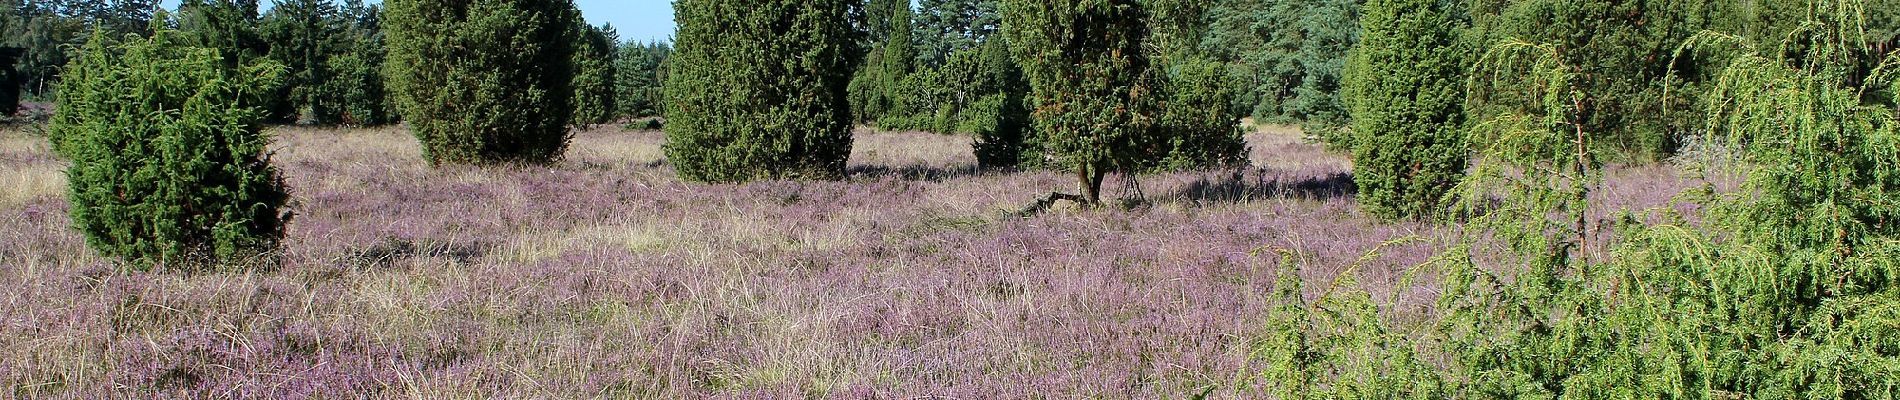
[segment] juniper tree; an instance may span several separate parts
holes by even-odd
[[[385,3],[385,25],[388,50],[385,74],[401,114],[421,144],[424,156],[432,165],[513,162],[544,163],[558,159],[567,147],[572,119],[575,29],[580,14],[570,0],[390,0]]]
[[[178,31],[158,30],[150,39],[132,38],[115,45],[99,29],[66,69],[57,95],[57,111],[47,129],[58,153],[72,163],[66,173],[72,221],[94,251],[125,261],[130,268],[143,269],[159,266],[185,267],[268,261],[283,237],[288,195],[265,150],[270,138],[263,130],[260,103],[282,74],[283,66],[263,59],[232,66],[222,50],[192,46]]]
[[[851,146],[852,117],[846,89],[861,56],[858,51],[859,35],[847,18],[851,0],[680,0],[674,4],[678,29],[664,84],[668,159],[682,178],[695,181],[728,182],[778,178],[842,178]]]
[[[1153,124],[1157,97],[1151,66],[1144,46],[1147,36],[1146,13],[1140,1],[1131,0],[1018,0],[1005,3],[1004,24],[1009,41],[1031,87],[1030,104],[1034,129],[1042,138],[1042,148],[1059,166],[1075,171],[1082,194],[1065,196],[1086,204],[1099,204],[1102,181],[1110,171],[1132,171]]]
[[[233,65],[267,55],[270,45],[259,31],[260,19],[257,0],[189,0],[180,4],[175,22],[183,39],[196,46],[219,49],[227,63]]]
[[[1530,171],[1474,174],[1467,182],[1475,212],[1462,240],[1420,269],[1444,271],[1438,307],[1429,322],[1381,318],[1374,305],[1349,290],[1346,297],[1323,293],[1314,307],[1291,307],[1275,311],[1276,326],[1286,328],[1259,348],[1272,365],[1261,376],[1282,392],[1322,398],[1357,396],[1424,398],[1671,398],[1894,399],[1900,355],[1893,326],[1900,323],[1896,228],[1892,193],[1900,188],[1893,145],[1900,137],[1893,98],[1866,94],[1900,90],[1892,74],[1900,57],[1866,39],[1863,2],[1818,1],[1813,16],[1783,35],[1788,40],[1764,47],[1743,35],[1704,33],[1688,40],[1691,48],[1720,48],[1740,54],[1721,62],[1703,111],[1706,147],[1683,159],[1693,178],[1709,179],[1677,200],[1698,205],[1688,212],[1677,206],[1615,216],[1600,229],[1614,230],[1615,242],[1589,245],[1562,221],[1590,210],[1588,190],[1596,185],[1591,146],[1576,139],[1592,135],[1576,114],[1582,69],[1565,64],[1560,45],[1514,41],[1495,45],[1478,67],[1487,74],[1520,75],[1533,86],[1509,85],[1543,110],[1489,121],[1473,138],[1486,142],[1478,169]],[[1863,76],[1856,70],[1868,57],[1881,67]],[[1436,356],[1433,364],[1410,362],[1420,350]],[[1721,189],[1730,179],[1708,173],[1742,177],[1740,187]],[[1366,364],[1383,367],[1375,377],[1358,373]]]
[[[1042,160],[1040,144],[1031,131],[1028,111],[1024,106],[1028,90],[1028,85],[1019,66],[1011,55],[1007,40],[999,35],[990,38],[979,50],[980,67],[969,81],[981,83],[975,93],[979,97],[960,114],[958,131],[972,133],[975,137],[972,146],[979,165],[984,168],[1039,167]]]
[[[1366,3],[1362,21],[1365,32],[1352,51],[1346,69],[1343,97],[1352,117],[1354,180],[1359,190],[1358,201],[1370,213],[1385,219],[1428,218],[1443,208],[1442,199],[1463,176],[1467,162],[1463,125],[1465,57],[1458,30],[1461,23],[1442,0],[1373,0]]]
[[[1143,157],[1142,170],[1179,170],[1239,166],[1247,163],[1245,143],[1238,113],[1231,106],[1236,97],[1226,64],[1212,58],[1201,48],[1214,2],[1205,0],[1148,0],[1153,12],[1148,23],[1155,31],[1150,48],[1154,55],[1155,76],[1160,82],[1160,92],[1167,100],[1161,105],[1150,143],[1144,146],[1150,154]]]
[[[331,67],[335,74],[331,88],[339,100],[339,123],[362,126],[380,125],[394,122],[393,107],[385,88],[383,69],[387,51],[381,26],[381,7],[377,5],[364,5],[361,0],[346,0],[340,14],[344,20],[343,49],[330,60]]]

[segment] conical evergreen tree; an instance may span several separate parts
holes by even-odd
[[[579,13],[570,0],[390,0],[385,3],[388,89],[395,97],[401,113],[422,145],[424,157],[432,164],[519,162],[549,162],[562,156],[570,137],[568,125],[573,111],[573,57]]]
[[[846,89],[860,57],[858,50],[859,33],[846,16],[850,0],[679,0],[674,6],[679,26],[665,81],[667,156],[682,178],[698,181],[729,182],[774,178],[841,178],[851,146],[852,117]]]
[[[1459,27],[1464,23],[1452,15],[1445,0],[1371,0],[1364,6],[1363,35],[1349,57],[1343,96],[1352,117],[1354,178],[1359,189],[1358,200],[1367,211],[1382,218],[1395,219],[1429,217],[1440,208],[1442,200],[1464,175],[1468,160],[1463,130],[1465,52],[1460,46]]]

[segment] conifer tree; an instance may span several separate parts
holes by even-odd
[[[157,266],[190,267],[268,261],[283,237],[289,197],[265,150],[270,139],[261,126],[263,111],[258,105],[282,74],[282,65],[260,59],[233,66],[221,50],[197,47],[176,31],[160,30],[150,39],[130,37],[122,44],[113,44],[98,30],[66,70],[58,91],[57,110],[47,130],[57,152],[72,163],[66,172],[73,223],[93,249],[106,256],[119,258],[135,270]]]
[[[580,43],[574,54],[575,73],[574,78],[574,121],[576,125],[607,123],[617,117],[617,106],[615,93],[618,74],[616,70],[615,52],[618,35],[611,25],[597,27],[586,25],[584,21],[577,26]]]
[[[390,0],[385,3],[387,44],[386,76],[401,113],[422,146],[424,157],[432,164],[481,164],[507,162],[545,163],[558,159],[567,147],[572,119],[575,31],[579,13],[570,0]]]
[[[638,118],[658,116],[662,108],[661,89],[664,76],[664,66],[671,51],[671,45],[657,42],[644,44],[629,42],[619,47],[615,62],[616,78],[616,103],[621,108],[620,115]]]
[[[1366,3],[1363,18],[1364,35],[1353,49],[1346,70],[1344,99],[1352,115],[1354,180],[1359,189],[1358,199],[1368,212],[1383,218],[1399,219],[1430,217],[1443,207],[1442,200],[1464,175],[1468,159],[1463,130],[1465,56],[1458,30],[1462,22],[1453,15],[1443,0],[1372,0]]]
[[[1063,196],[1088,205],[1100,204],[1102,181],[1110,171],[1132,171],[1154,123],[1157,98],[1151,66],[1144,45],[1147,38],[1146,12],[1141,2],[1133,0],[1021,0],[1005,3],[1004,24],[1011,46],[1031,86],[1030,104],[1035,131],[1041,136],[1043,149],[1059,165],[1075,172],[1082,194]]]
[[[332,89],[339,100],[338,122],[349,125],[362,126],[380,125],[394,122],[393,106],[385,89],[383,69],[387,51],[381,26],[381,5],[364,5],[361,0],[346,0],[340,14],[344,21],[343,49],[331,59],[331,66],[335,74],[332,84]]]
[[[669,58],[665,83],[667,156],[681,177],[692,181],[727,182],[781,178],[842,178],[851,146],[852,117],[846,89],[861,56],[858,50],[860,35],[847,17],[852,0],[680,0],[674,4],[678,28],[674,51]]]
[[[278,0],[259,24],[259,32],[268,45],[268,56],[289,67],[284,93],[289,100],[282,103],[277,116],[293,121],[313,123],[336,123],[342,100],[334,91],[332,59],[343,47],[343,27],[337,6],[328,0]]]

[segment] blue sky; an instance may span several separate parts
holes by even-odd
[[[675,29],[671,0],[575,0],[577,4],[590,24],[597,25],[610,22],[619,33],[623,41],[669,41]],[[179,0],[165,0],[162,6],[169,9],[177,7]],[[268,9],[272,0],[262,0],[263,8]],[[380,3],[380,0],[368,0],[369,3]]]
[[[671,0],[575,0],[578,6],[590,23],[597,25],[604,23],[610,23],[618,30],[623,41],[669,41],[675,30]]]

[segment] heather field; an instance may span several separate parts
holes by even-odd
[[[91,252],[68,221],[61,168],[44,139],[16,129],[0,135],[0,374],[1,398],[846,398],[1185,398],[1212,388],[1212,398],[1255,398],[1252,344],[1262,333],[1282,252],[1294,255],[1312,297],[1349,268],[1378,297],[1396,299],[1398,312],[1431,313],[1432,284],[1402,285],[1404,270],[1427,259],[1456,234],[1447,225],[1378,223],[1355,206],[1348,162],[1277,128],[1249,134],[1254,169],[1142,176],[1140,189],[1151,203],[1138,209],[1059,209],[1026,218],[1011,214],[1043,193],[1072,186],[1075,178],[1058,172],[977,172],[967,136],[858,132],[846,182],[683,183],[661,157],[661,132],[579,131],[564,162],[538,167],[427,167],[406,130],[277,129],[276,156],[295,198],[281,266],[267,270],[215,273],[123,273]],[[1660,206],[1689,183],[1668,166],[1610,168],[1598,204],[1606,210]]]

